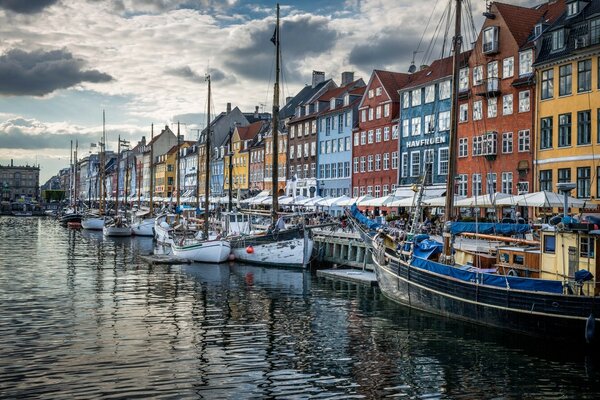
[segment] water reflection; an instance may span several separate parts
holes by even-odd
[[[136,256],[153,252],[153,242],[147,238],[103,238],[102,233],[66,230],[51,220],[0,218],[0,397],[64,397],[291,398],[325,397],[334,398],[381,398],[390,397],[435,398],[597,398],[599,375],[592,358],[535,342],[415,312],[385,300],[376,289],[315,279],[309,273],[235,264],[209,265],[148,266]]]

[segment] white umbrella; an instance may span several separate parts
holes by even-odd
[[[316,196],[312,198],[308,198],[310,199],[302,204],[305,206],[312,206],[316,205],[319,201],[323,200],[323,197],[319,196]]]
[[[289,205],[293,203],[294,201],[294,197],[288,196],[286,196],[286,197],[282,199],[279,203],[279,204],[284,205]]]
[[[454,205],[457,207],[492,207],[496,205],[498,200],[506,198],[511,196],[511,195],[504,193],[497,192],[492,194],[485,194],[456,201]]]
[[[564,206],[564,195],[548,191],[542,191],[540,192],[529,193],[512,197],[512,199],[505,199],[499,200],[497,204],[506,205],[504,204],[533,207],[549,207],[556,208]],[[589,200],[574,198],[568,195],[567,200],[568,207],[592,209],[596,209],[596,205],[587,201]]]
[[[417,198],[416,194],[415,196],[401,198],[401,199],[394,200],[387,204],[388,207],[412,207],[416,206]]]
[[[437,197],[423,200],[423,204],[428,206],[435,207],[444,207],[446,203],[446,197],[444,196],[442,197]],[[465,198],[464,196],[455,196],[454,200],[454,204],[456,207],[456,202],[462,200],[466,199]]]
[[[351,198],[345,195],[342,196],[325,200],[319,203],[320,206],[332,207],[336,206],[340,206],[340,203],[345,202],[352,200]]]
[[[394,195],[388,195],[382,197],[369,199],[360,201],[357,204],[361,206],[374,207],[388,206],[388,204],[392,202],[396,199]]]

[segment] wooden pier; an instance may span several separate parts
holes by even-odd
[[[370,249],[362,240],[358,234],[353,232],[346,232],[339,230],[313,230],[314,247],[317,261],[327,263],[339,267],[349,267],[373,271],[372,256]]]

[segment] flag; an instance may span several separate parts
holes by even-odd
[[[270,40],[275,46],[277,43],[277,26],[274,31],[273,35]]]

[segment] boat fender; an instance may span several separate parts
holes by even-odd
[[[246,252],[249,254],[253,254],[254,252],[254,250],[252,246],[248,246],[246,249]]]
[[[507,276],[518,276],[517,272],[513,269],[510,269],[507,274]]]
[[[587,319],[585,329],[585,338],[587,343],[589,344],[593,342],[595,334],[595,318],[593,313],[591,313]]]
[[[553,217],[548,221],[551,226],[555,226],[561,222],[562,221],[562,217],[561,215],[557,215]]]
[[[234,253],[230,253],[228,257],[229,261],[233,261],[235,260],[235,256]]]

